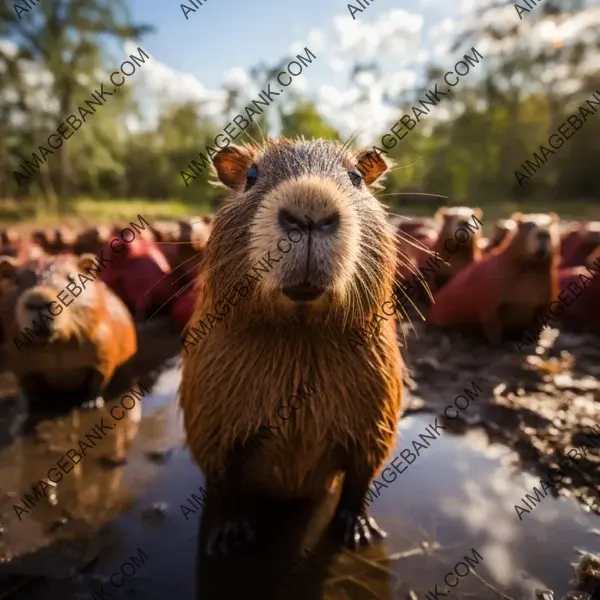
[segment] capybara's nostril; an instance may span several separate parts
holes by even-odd
[[[306,228],[307,224],[306,222],[299,218],[289,211],[285,209],[280,209],[278,213],[278,221],[280,226],[286,234],[295,229],[302,229]]]
[[[284,287],[283,292],[287,297],[296,302],[306,302],[315,300],[323,294],[324,288],[307,283],[303,283],[298,285]]]
[[[340,216],[338,212],[336,212],[328,217],[319,221],[315,225],[315,229],[327,235],[332,235],[336,233],[339,228],[340,222]]]
[[[35,311],[41,311],[46,309],[50,307],[51,302],[43,298],[33,298],[28,300],[24,303],[24,307],[28,310]]]

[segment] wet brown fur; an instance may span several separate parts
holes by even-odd
[[[245,488],[259,489],[279,498],[319,496],[324,493],[337,471],[364,467],[365,461],[373,477],[395,445],[402,390],[402,362],[397,343],[395,320],[385,321],[381,333],[355,354],[348,341],[392,294],[394,274],[394,228],[387,224],[382,206],[368,193],[373,202],[359,212],[347,207],[343,217],[356,220],[362,217],[359,274],[366,281],[349,301],[330,295],[330,310],[320,306],[298,318],[297,308],[261,292],[251,291],[223,321],[184,356],[180,399],[188,444],[195,459],[209,477],[224,465],[235,442],[245,442],[265,424],[278,422],[277,408],[309,380],[316,391],[281,429],[275,429],[244,467],[243,480]],[[199,320],[251,267],[250,249],[258,242],[250,235],[250,227],[257,208],[255,201],[242,202],[241,194],[233,190],[216,215],[204,260],[204,274],[199,280],[197,305],[191,324]],[[260,146],[244,146],[238,156],[215,161],[220,179],[235,188],[244,177],[253,160],[277,169],[280,160],[299,160],[293,153],[293,141],[282,139]],[[356,163],[356,157],[337,144],[340,182]],[[304,199],[303,210],[320,219],[318,197],[311,203]],[[339,207],[346,200],[340,192]],[[374,183],[368,172],[365,182]],[[327,144],[320,140],[310,144]]]
[[[69,317],[68,324],[59,340],[47,343],[34,342],[18,349],[13,338],[24,339],[15,312],[18,299],[25,292],[41,282],[40,275],[45,267],[51,264],[63,275],[78,271],[87,276],[86,270],[79,267],[76,257],[63,255],[29,262],[13,272],[13,287],[2,296],[0,311],[1,320],[7,332],[6,352],[9,365],[19,379],[32,371],[52,377],[54,385],[63,381],[68,386],[74,371],[92,368],[103,375],[103,390],[108,384],[117,368],[127,362],[137,351],[136,330],[128,310],[116,295],[100,280],[89,281],[79,297],[74,297],[69,293],[60,296],[73,302],[68,306],[63,306],[63,311],[59,316]],[[77,303],[81,303],[84,295],[90,300],[91,308],[75,310]]]

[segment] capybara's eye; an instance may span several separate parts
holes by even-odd
[[[354,171],[348,171],[348,173],[352,182],[352,184],[356,187],[360,187],[363,177],[362,175]]]
[[[246,187],[245,189],[246,191],[252,187],[256,182],[258,177],[258,171],[255,165],[251,166],[247,173],[246,182]]]

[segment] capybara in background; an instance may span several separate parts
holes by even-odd
[[[231,190],[215,218],[198,290],[199,300],[192,321],[197,322],[215,309],[225,315],[205,337],[184,343],[183,365],[180,400],[189,449],[207,476],[209,498],[214,497],[218,524],[211,528],[203,551],[229,553],[238,541],[248,541],[255,534],[247,499],[260,493],[275,499],[317,499],[330,491],[340,472],[345,473],[341,495],[331,528],[349,548],[366,545],[385,535],[367,514],[364,499],[371,482],[395,444],[401,402],[403,362],[398,348],[395,318],[383,319],[379,332],[357,350],[350,341],[361,336],[362,328],[392,295],[395,270],[395,229],[387,220],[385,210],[369,189],[389,169],[385,161],[369,150],[357,156],[337,142],[278,139],[261,145],[231,146],[221,150],[212,160],[221,184]],[[316,390],[316,396],[299,407],[287,422],[279,427],[278,408],[298,392],[305,382]],[[371,165],[362,178],[348,176],[359,160]],[[262,443],[244,460],[243,453],[270,423]],[[271,267],[251,280],[245,276],[262,260]],[[228,294],[240,280],[251,287],[245,296]],[[217,303],[227,297],[235,307]],[[239,517],[243,508],[250,520]]]
[[[475,220],[480,221],[483,214],[480,208],[461,207],[440,207],[435,214],[436,221],[440,223],[439,234],[432,250],[446,261],[439,260],[432,269],[434,276],[426,278],[432,294],[439,290],[459,272],[468,265],[480,258],[482,254],[479,243],[482,232]],[[465,232],[466,238],[462,241],[456,238],[459,229]],[[449,245],[454,250],[449,250]]]
[[[52,255],[63,253],[72,253],[76,238],[76,234],[70,227],[60,227],[55,229],[49,237],[49,242],[48,253]]]
[[[427,320],[433,326],[482,330],[488,340],[494,343],[500,342],[503,338],[521,334],[534,325],[539,317],[558,296],[558,267],[559,249],[558,218],[556,214],[527,214],[515,213],[512,218],[518,226],[507,237],[502,244],[467,267],[437,294]]]
[[[586,266],[569,267],[559,270],[559,294],[560,306],[552,306],[553,317],[566,328],[578,331],[588,331],[598,334],[600,333],[600,312],[598,308],[600,304],[600,248],[596,248],[588,257]]]
[[[8,227],[0,232],[0,255],[16,257],[23,244],[22,236],[18,231],[10,227]]]
[[[97,269],[92,256],[84,255],[78,258],[68,254],[45,258],[17,267],[10,258],[0,257],[0,272],[14,284],[0,299],[0,316],[6,332],[6,351],[9,367],[15,374],[32,408],[51,410],[81,404],[94,404],[102,395],[118,367],[125,366],[137,350],[136,331],[130,315],[123,303],[100,281],[94,279]]]
[[[513,231],[517,226],[513,219],[498,219],[494,224],[494,228],[488,244],[485,249],[485,252],[489,252],[500,245],[504,241],[511,231]]]
[[[432,226],[421,223],[418,226],[412,227],[399,226],[396,234],[398,251],[396,274],[397,283],[400,284],[404,280],[410,279],[412,273],[417,274],[419,265],[425,263],[435,245],[438,238],[438,233]]]
[[[148,240],[147,236],[137,235],[128,244],[116,236],[121,230],[115,227],[114,235],[104,248],[104,256],[111,257],[111,262],[107,263],[99,278],[106,283],[122,300],[137,320],[149,319],[157,310],[161,313],[169,310],[168,303],[179,288],[172,285],[173,279],[167,276],[171,273],[171,268],[167,260],[155,242]],[[118,243],[114,243],[113,239],[118,239]]]
[[[595,221],[585,223],[573,226],[564,234],[561,240],[561,259],[560,266],[564,267],[584,266],[588,257],[592,251],[600,245],[600,222]]]
[[[100,225],[87,228],[78,234],[73,244],[73,252],[80,255],[87,253],[98,255],[102,249],[112,238],[112,227],[105,225]]]

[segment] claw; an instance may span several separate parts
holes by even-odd
[[[375,542],[384,538],[388,535],[380,528],[372,517],[368,517],[363,513],[355,513],[345,510],[340,512],[337,518],[339,528],[343,543],[348,549],[355,550],[372,545]]]
[[[227,556],[246,545],[251,543],[256,542],[257,538],[250,524],[247,519],[243,518],[235,521],[228,520],[221,524],[213,526],[207,540],[204,551],[207,556],[212,556],[219,554],[223,556]]]

